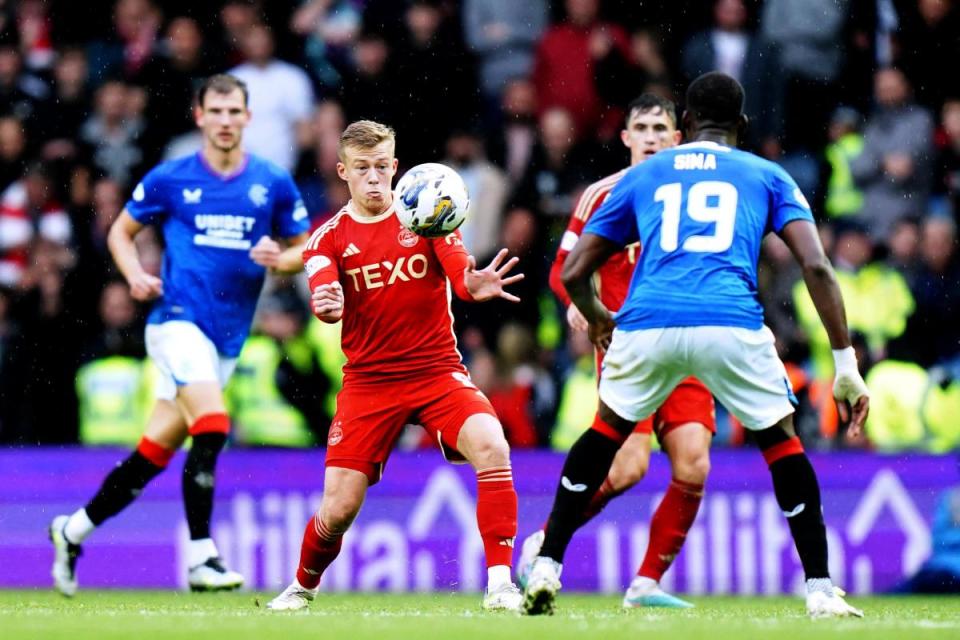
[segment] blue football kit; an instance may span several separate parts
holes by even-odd
[[[639,241],[642,248],[626,301],[615,317],[618,328],[626,330],[702,326],[725,326],[759,330],[763,325],[763,311],[757,296],[757,264],[763,237],[770,232],[779,232],[792,220],[813,220],[810,208],[795,181],[779,166],[753,154],[703,140],[664,150],[628,171],[586,225],[584,233],[595,234],[623,246]]]
[[[136,187],[125,208],[138,223],[158,226],[162,234],[165,247],[161,278],[164,284],[164,294],[154,302],[147,321],[151,325],[177,320],[191,322],[198,326],[224,357],[238,356],[247,336],[265,276],[265,268],[252,261],[248,253],[262,236],[292,238],[308,231],[309,220],[299,193],[289,173],[268,161],[247,153],[243,167],[230,175],[221,175],[207,165],[201,153],[163,163],[151,170]]]

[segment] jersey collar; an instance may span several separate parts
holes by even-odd
[[[234,179],[243,173],[249,164],[249,154],[244,152],[241,162],[235,170],[228,174],[224,174],[217,171],[209,164],[201,151],[197,151],[197,156],[200,163],[207,172],[216,178],[226,182]]]
[[[358,223],[365,224],[371,224],[383,221],[393,215],[395,211],[395,198],[387,210],[382,213],[375,216],[364,216],[357,212],[351,199],[346,206],[346,210],[349,216]]]

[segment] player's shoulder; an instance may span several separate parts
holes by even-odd
[[[627,172],[626,168],[604,177],[592,183],[585,188],[581,194],[574,211],[574,218],[587,219],[593,211],[597,209],[609,193],[619,182]]]
[[[335,215],[315,229],[311,234],[305,245],[305,252],[310,252],[319,250],[324,242],[328,242],[332,239],[335,240],[345,227],[349,226],[352,219],[349,214],[347,207],[345,206]]]
[[[164,161],[159,163],[152,168],[147,174],[150,179],[155,182],[193,174],[202,168],[198,159],[198,154],[189,154],[189,155]]]

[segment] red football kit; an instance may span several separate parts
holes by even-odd
[[[652,416],[638,422],[635,432],[649,434],[655,431],[660,439],[670,430],[689,422],[697,422],[708,428],[712,433],[716,432],[714,404],[712,394],[697,378],[689,377],[681,382],[664,403]],[[583,231],[590,217],[600,206],[614,187],[628,170],[624,169],[589,185],[580,197],[563,236],[551,269],[549,281],[551,288],[566,307],[571,304],[571,300],[560,278],[564,263]],[[599,298],[604,306],[612,312],[619,310],[626,298],[640,248],[639,243],[635,243],[610,257],[608,261],[597,270],[594,281]],[[597,350],[597,372],[601,369],[603,354]]]
[[[471,299],[462,281],[469,261],[458,231],[443,238],[423,238],[404,228],[396,217],[393,207],[374,217],[363,217],[349,204],[311,235],[302,256],[312,290],[320,285],[340,281],[344,296],[341,343],[346,359],[343,387],[338,395],[337,410],[329,432],[326,465],[360,470],[374,483],[380,479],[386,461],[405,424],[420,423],[448,455],[456,453],[457,436],[466,418],[479,413],[497,416],[488,399],[473,385],[457,351],[450,306],[451,288],[460,298]]]

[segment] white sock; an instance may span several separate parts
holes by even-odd
[[[84,507],[71,514],[64,528],[63,534],[68,542],[79,545],[95,530],[96,526],[90,519]]]
[[[188,543],[188,567],[191,568],[204,564],[208,559],[219,556],[215,543],[209,538],[192,540]]]
[[[651,578],[642,576],[636,576],[631,582],[629,589],[633,591],[637,591],[643,593],[649,593],[659,588],[659,583]]]
[[[487,588],[488,592],[498,589],[508,584],[512,583],[511,574],[511,568],[507,565],[496,565],[488,568],[488,584]]]
[[[822,592],[830,596],[834,595],[834,590],[831,578],[816,578],[806,580],[806,593],[809,595],[815,592]]]

